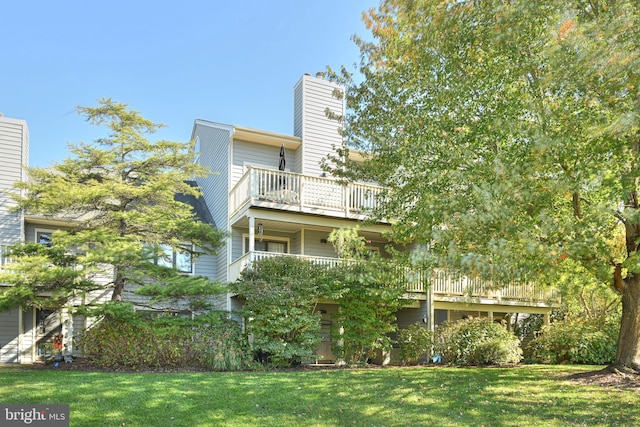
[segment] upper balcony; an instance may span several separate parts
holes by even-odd
[[[279,209],[296,212],[319,214],[343,218],[364,220],[372,210],[376,208],[378,204],[377,195],[381,193],[382,187],[364,184],[342,184],[333,179],[309,176],[291,172],[251,167],[246,172],[230,192],[229,200],[232,216],[247,206],[255,206]]]

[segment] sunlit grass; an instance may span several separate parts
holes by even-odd
[[[513,368],[486,368],[482,369],[434,368],[308,370],[291,372],[205,373],[98,373],[2,366],[0,370],[0,403],[68,403],[71,408],[71,426],[376,426],[640,426],[640,391],[581,385],[566,378],[573,373],[600,369],[600,367],[554,366],[525,366]]]

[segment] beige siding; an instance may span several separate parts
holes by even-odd
[[[325,112],[327,108],[333,112],[340,115],[344,114],[343,100],[333,97],[333,90],[340,88],[337,84],[321,79],[305,75],[296,86],[294,93],[295,100],[294,104],[296,111],[293,118],[300,121],[295,123],[295,131],[301,133],[295,135],[302,138],[302,157],[301,172],[306,175],[321,176],[323,172],[320,166],[321,160],[327,156],[332,150],[332,145],[338,146],[342,145],[342,138],[339,132],[339,126],[337,121],[328,119]]]
[[[328,242],[326,243],[321,243],[322,239],[327,239],[330,233],[330,230],[325,231],[307,230],[305,232],[305,255],[331,257],[337,257],[337,255],[332,244]]]
[[[233,147],[233,154],[231,178],[231,189],[236,184],[246,171],[246,166],[251,166],[277,170],[278,168],[280,147],[276,147],[262,144],[258,144],[239,140],[234,140]],[[297,166],[295,152],[286,148],[285,152],[286,166],[286,171],[296,172],[299,170]]]

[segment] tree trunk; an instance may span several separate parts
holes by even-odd
[[[640,275],[634,275],[624,280],[624,286],[622,294],[622,316],[618,341],[615,368],[624,371],[640,372]]]
[[[123,296],[125,284],[125,277],[121,274],[119,270],[116,269],[115,273],[114,288],[111,299],[113,301],[123,301]]]

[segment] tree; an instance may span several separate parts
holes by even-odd
[[[402,298],[406,288],[402,283],[403,273],[392,260],[383,259],[367,251],[365,238],[358,235],[357,228],[333,230],[328,239],[344,262],[328,271],[331,277],[330,299],[338,302],[340,306],[338,313],[334,315],[335,325],[334,335],[341,337],[333,346],[333,353],[340,356],[342,360],[352,363],[367,363],[377,350],[387,351],[391,349],[392,341],[389,335],[397,331],[396,312],[408,304],[408,300]]]
[[[355,39],[361,50],[360,81],[355,82],[347,72],[332,75],[346,83],[347,116],[342,118],[346,143],[331,159],[333,171],[347,179],[375,180],[387,188],[379,216],[398,219],[394,230],[397,240],[428,245],[422,261],[482,276],[498,284],[516,279],[554,285],[568,262],[573,262],[586,280],[612,287],[621,297],[623,309],[615,367],[640,371],[640,205],[638,201],[638,178],[640,174],[639,95],[640,12],[636,2],[599,0],[551,1],[542,2],[486,0],[482,1],[386,0],[364,16],[373,40]],[[350,147],[370,152],[361,164],[350,161],[344,154]]]
[[[285,256],[262,259],[243,271],[240,279],[232,285],[232,291],[237,293],[238,297],[244,299],[243,316],[247,321],[246,330],[252,337],[252,346],[256,353],[264,355],[270,363],[279,366],[290,366],[314,359],[314,351],[320,342],[321,314],[315,310],[318,300],[327,295],[327,268],[301,259]]]
[[[91,144],[82,143],[69,148],[73,156],[49,168],[28,168],[28,180],[15,185],[20,191],[15,198],[19,209],[31,214],[64,221],[65,227],[51,235],[48,244],[22,244],[13,248],[11,269],[0,277],[0,281],[14,285],[0,295],[0,310],[14,305],[56,308],[63,306],[72,298],[106,287],[94,281],[97,276],[107,274],[111,277],[111,301],[120,302],[126,298],[125,290],[132,290],[150,297],[150,303],[163,303],[164,308],[177,307],[194,310],[207,308],[209,296],[222,292],[222,287],[206,278],[181,274],[175,266],[174,255],[187,263],[202,253],[212,254],[220,244],[223,234],[198,218],[190,205],[180,200],[200,197],[200,190],[187,181],[209,172],[193,162],[195,144],[164,141],[150,142],[146,137],[159,127],[122,104],[103,98],[97,107],[79,107],[78,111],[93,125],[106,125],[111,134]]]

